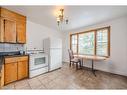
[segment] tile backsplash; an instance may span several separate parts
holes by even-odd
[[[0,52],[8,52],[17,51],[24,50],[24,45],[22,44],[10,44],[0,43]]]

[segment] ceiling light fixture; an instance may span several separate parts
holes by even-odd
[[[60,9],[58,12],[57,21],[58,26],[63,23],[68,24],[68,18],[67,20],[64,16],[64,9]]]

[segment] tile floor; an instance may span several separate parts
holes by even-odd
[[[98,75],[95,77],[90,70],[91,69],[86,68],[82,69],[76,71],[75,67],[68,67],[70,66],[66,63],[63,63],[63,64],[62,68],[48,73],[43,74],[33,78],[29,79],[25,79],[20,81],[14,82],[3,87],[2,89],[21,89],[25,90],[32,89],[127,89],[127,77],[122,76],[108,73],[100,71],[96,71],[96,75]]]

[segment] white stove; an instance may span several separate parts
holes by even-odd
[[[30,55],[29,60],[29,77],[31,78],[38,75],[48,72],[48,55],[42,52],[34,51],[33,53],[33,50],[30,54],[30,51],[28,54]]]

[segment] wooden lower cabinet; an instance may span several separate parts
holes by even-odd
[[[25,78],[28,76],[28,61],[24,60],[26,61],[22,61],[18,62],[18,80]]]
[[[22,79],[28,77],[28,56],[23,56],[21,57],[16,57],[12,58],[14,57],[9,58],[5,58],[4,75],[4,83],[5,85],[14,81]]]
[[[5,71],[4,70],[5,73],[5,78],[4,76],[5,80],[4,78],[4,83],[7,84],[17,80],[17,63],[16,62],[14,63],[6,63],[5,65],[5,69],[4,67]]]
[[[2,67],[0,79],[0,89],[3,85],[4,87],[4,65],[2,65]]]

